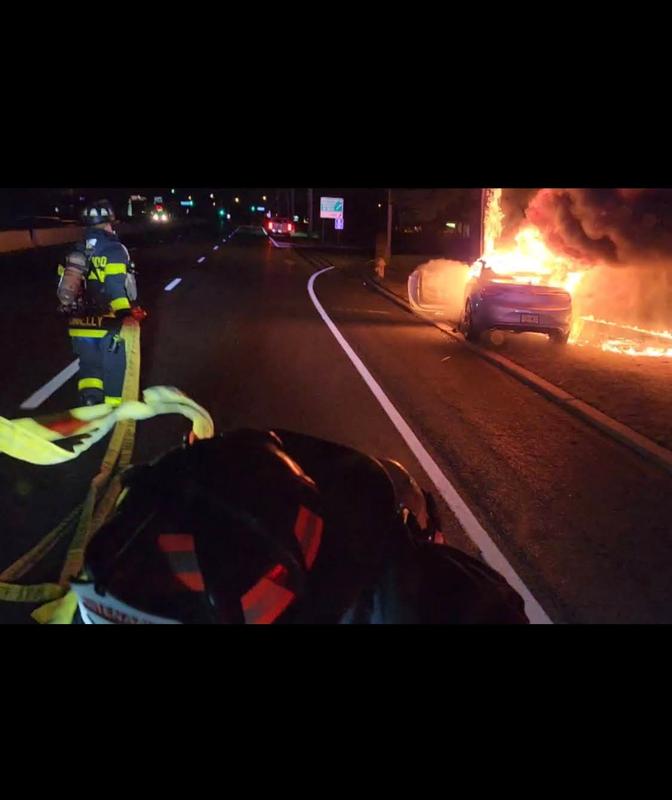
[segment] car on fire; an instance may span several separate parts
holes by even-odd
[[[489,267],[485,259],[479,259],[470,270],[471,278],[467,283],[460,327],[466,338],[471,341],[478,341],[483,333],[490,330],[510,331],[515,333],[532,332],[547,334],[553,343],[566,344],[570,333],[572,310],[572,297],[565,289],[541,282],[538,276],[522,272],[511,275],[500,274]]]

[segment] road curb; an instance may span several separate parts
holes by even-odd
[[[414,311],[406,300],[374,280],[368,279],[365,284],[398,305],[436,327],[455,341],[460,342],[478,355],[519,380],[567,411],[659,466],[672,473],[672,451],[658,444],[652,440],[569,393],[538,375],[497,353],[493,353],[465,340],[463,336],[451,330],[447,324],[438,322],[427,315]]]

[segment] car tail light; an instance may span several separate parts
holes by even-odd
[[[288,225],[288,230],[291,232],[293,229],[292,223]]]

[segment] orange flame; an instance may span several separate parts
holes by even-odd
[[[482,257],[471,268],[470,275],[476,275],[481,261],[503,280],[531,284],[542,284],[565,289],[575,299],[584,277],[592,265],[580,264],[571,258],[553,253],[547,246],[539,229],[531,223],[524,224],[515,236],[513,245],[497,246],[503,231],[505,216],[501,206],[502,189],[486,189],[484,208],[484,251]],[[600,347],[603,351],[633,356],[672,357],[672,347],[652,345],[651,340],[672,340],[672,331],[658,331],[584,315],[575,317],[569,340],[571,344],[592,344]],[[600,337],[579,341],[586,321],[612,327],[609,338]],[[618,338],[616,329],[637,334],[640,341],[635,341],[631,336]]]
[[[672,347],[667,348],[648,346],[641,346],[632,340],[624,339],[611,339],[601,343],[601,348],[603,351],[634,356],[657,357],[672,357]]]
[[[672,331],[666,330],[662,330],[658,331],[644,328],[635,325],[616,323],[612,321],[596,318],[591,315],[585,315],[581,317],[582,320],[599,324],[604,325],[612,326],[661,339],[665,339],[672,340]]]
[[[508,247],[497,247],[497,240],[501,237],[505,215],[501,207],[502,189],[487,189],[486,194],[484,225],[484,252],[481,260],[495,273],[509,280],[529,284],[543,284],[565,289],[571,294],[575,291],[580,283],[584,273],[571,259],[554,254],[548,249],[538,228],[531,224],[527,224],[520,229],[514,238],[514,244]]]
[[[501,208],[501,204],[502,188],[498,189],[488,189],[484,190],[486,194],[484,214],[484,258],[495,251],[496,242],[501,235],[503,227],[504,214]]]

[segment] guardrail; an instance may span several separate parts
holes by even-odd
[[[77,225],[70,225],[57,228],[0,231],[0,253],[12,253],[42,247],[46,247],[78,241],[82,238],[84,227]],[[146,221],[138,222],[124,222],[117,223],[116,228],[120,234],[131,233],[147,229],[155,224]],[[174,227],[184,227],[188,225],[201,224],[205,220],[195,219],[172,219],[168,224]]]
[[[34,246],[30,231],[11,231],[0,231],[0,252],[10,252],[23,250],[32,248]]]

